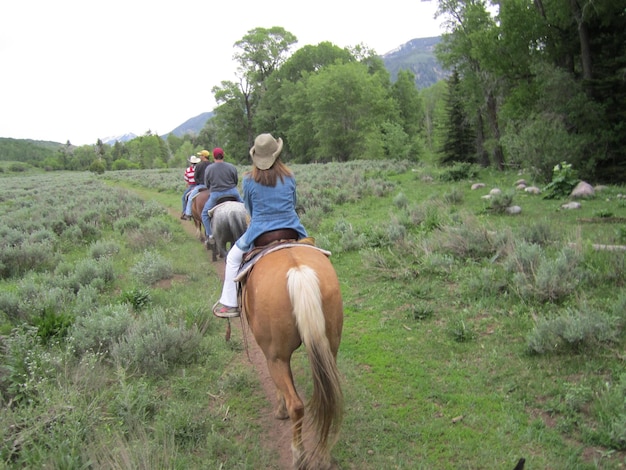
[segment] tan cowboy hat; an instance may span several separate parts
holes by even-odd
[[[261,134],[256,137],[254,145],[251,149],[250,152],[254,165],[261,170],[265,170],[270,168],[281,153],[283,145],[283,142],[281,138],[276,139],[270,134]]]
[[[201,159],[193,155],[191,157],[190,155],[189,162],[192,164],[196,164],[200,162],[201,160]]]

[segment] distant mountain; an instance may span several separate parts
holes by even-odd
[[[449,73],[443,69],[437,60],[434,52],[436,44],[440,43],[441,37],[424,38],[414,39],[381,56],[385,66],[391,76],[392,81],[395,83],[399,70],[410,70],[415,76],[415,84],[420,89],[426,88],[447,77]]]
[[[213,112],[206,112],[189,119],[174,129],[167,133],[160,136],[163,139],[167,139],[168,135],[172,134],[178,137],[182,137],[186,134],[198,135],[206,123],[214,114]],[[127,142],[137,137],[138,136],[132,133],[128,133],[120,136],[111,136],[101,139],[104,144],[113,145],[117,142]]]
[[[206,112],[194,117],[189,119],[168,133],[161,136],[162,138],[166,139],[169,134],[172,134],[178,137],[182,137],[186,134],[191,134],[198,135],[207,122],[215,114],[212,112]]]
[[[115,144],[115,142],[123,142],[121,143],[127,142],[137,137],[138,136],[133,133],[129,133],[118,136],[111,136],[99,139],[101,140],[103,144],[111,145],[111,146]]]

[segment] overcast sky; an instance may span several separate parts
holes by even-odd
[[[292,51],[327,40],[341,47],[363,44],[383,54],[412,39],[437,36],[442,33],[439,20],[433,19],[438,1],[408,0],[389,0],[373,3],[349,0],[320,0],[304,2],[291,0],[178,1],[145,0],[5,0],[0,5],[0,137],[54,141],[64,143],[69,140],[76,145],[93,144],[98,139],[132,132],[140,136],[149,130],[158,134],[167,133],[188,119],[213,109],[216,105],[210,89],[225,80],[234,81],[233,44],[254,28],[282,27],[299,38]]]

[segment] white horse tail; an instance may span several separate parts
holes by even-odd
[[[340,374],[326,334],[325,318],[323,310],[319,279],[315,271],[306,265],[302,265],[290,269],[287,274],[287,286],[299,334],[306,348],[312,372],[313,382],[313,393],[307,407],[308,411],[305,415],[310,419],[312,429],[316,436],[314,448],[310,454],[305,456],[305,460],[315,462],[321,457],[329,454],[330,449],[336,442],[341,423],[343,403]],[[307,462],[302,462],[303,468],[307,468]]]

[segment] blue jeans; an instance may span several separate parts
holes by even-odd
[[[194,186],[188,186],[185,190],[182,195],[182,212],[185,213],[185,211],[187,203],[186,196],[196,187]]]
[[[210,225],[210,218],[208,213],[211,209],[217,205],[217,201],[221,198],[225,196],[233,196],[237,198],[239,202],[243,202],[239,193],[236,187],[229,190],[220,192],[211,192],[209,197],[202,211],[202,220],[205,230],[207,237],[212,236],[212,233]]]
[[[193,188],[189,195],[187,202],[186,207],[184,210],[185,215],[191,216],[192,214],[192,208],[193,198],[202,188],[206,188],[206,186],[202,184],[199,184],[194,187]]]

